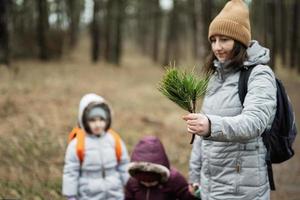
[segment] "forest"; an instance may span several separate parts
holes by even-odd
[[[163,7],[160,0],[86,0],[37,0],[1,0],[0,5],[1,14],[0,35],[0,62],[7,65],[17,59],[26,58],[35,58],[46,61],[54,59],[60,59],[75,49],[82,34],[88,33],[90,42],[90,58],[92,62],[103,60],[109,63],[120,64],[126,44],[130,44],[156,62],[164,66],[170,62],[178,62],[185,59],[193,59],[200,63],[207,55],[209,47],[207,36],[209,24],[212,19],[223,6],[224,0],[166,0],[167,6]],[[300,36],[299,19],[300,2],[296,0],[247,0],[250,10],[253,39],[257,40],[271,50],[271,66],[274,70],[278,64],[286,67],[299,69]]]
[[[172,90],[180,78],[188,76],[188,88],[206,88],[206,80],[197,84],[198,78],[202,78],[200,71],[204,67],[212,47],[208,39],[209,25],[229,0],[0,0],[0,199],[49,200],[63,200],[62,188],[65,153],[68,145],[68,135],[78,124],[78,105],[82,96],[88,93],[95,93],[105,98],[112,108],[112,127],[121,137],[127,146],[129,157],[142,137],[151,135],[159,138],[164,146],[171,165],[177,168],[188,181],[189,174],[189,162],[192,150],[191,137],[187,130],[187,125],[182,117],[190,112],[198,113],[203,102],[203,93],[190,92],[194,104],[187,103],[180,107],[169,101],[173,96]],[[268,64],[283,84],[292,103],[295,114],[295,122],[299,131],[300,119],[300,31],[300,0],[244,0],[249,9],[252,38],[270,50],[271,59]],[[271,200],[298,200],[300,195],[300,139],[298,135],[293,145],[296,154],[290,160],[273,166],[276,191],[271,192]],[[194,69],[193,77],[176,71],[184,69]],[[169,65],[174,66],[167,77],[165,68]],[[258,106],[268,105],[264,100]],[[174,81],[168,82],[168,77]]]

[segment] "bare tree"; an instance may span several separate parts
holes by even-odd
[[[150,45],[151,31],[150,31],[152,27],[148,25],[151,24],[151,19],[153,19],[153,2],[157,1],[156,0],[152,1],[144,0],[139,0],[136,5],[137,7],[137,33],[137,39],[138,45],[141,50],[143,54],[150,54],[152,53],[149,47]]]
[[[270,67],[274,70],[276,66],[277,45],[276,36],[276,32],[277,34],[275,23],[276,25],[276,17],[275,12],[276,14],[276,8],[277,0],[267,0],[265,1],[266,5],[266,10],[263,12],[267,13],[266,16],[268,20],[267,19],[266,28],[267,26],[266,37],[267,35],[266,42],[267,46],[270,48],[271,52],[271,54]]]
[[[48,16],[48,9],[47,0],[37,0],[38,21],[37,26],[37,34],[38,38],[37,38],[39,50],[39,58],[42,60],[46,60],[49,58],[48,53],[47,36],[47,32],[49,27]]]
[[[106,60],[106,61],[119,65],[120,63],[121,56],[122,52],[123,32],[123,26],[125,15],[125,0],[109,0],[106,2],[105,31],[105,45],[104,56]]]
[[[278,37],[279,39],[278,43],[280,47],[280,55],[283,66],[285,66],[286,62],[286,50],[287,46],[286,44],[287,28],[287,21],[286,23],[287,18],[286,5],[284,1],[280,0],[278,2],[279,11],[278,9],[279,15],[279,32],[278,32],[280,36]]]
[[[204,48],[204,55],[207,55],[207,53],[210,48],[209,43],[203,41],[207,41],[209,25],[210,25],[212,18],[212,13],[214,6],[214,2],[210,0],[201,0],[202,5],[201,9],[202,17],[202,26],[203,24],[202,33],[202,37]]]
[[[117,14],[116,19],[116,40],[114,43],[114,50],[112,62],[119,65],[120,63],[121,56],[122,52],[123,36],[123,24],[125,16],[124,7],[125,9],[125,0],[116,0],[116,9],[115,9]]]
[[[156,62],[157,62],[159,58],[158,59],[159,51],[159,46],[161,30],[161,24],[162,12],[159,4],[159,0],[154,0],[152,1],[153,9],[153,18],[154,16],[153,23],[153,44],[152,55],[152,59]]]
[[[196,0],[189,0],[188,2],[189,6],[190,7],[188,7],[191,24],[192,37],[193,53],[194,58],[198,58],[199,56],[199,48],[198,50],[199,44],[199,33],[198,22],[197,7]]]
[[[173,9],[170,11],[168,20],[166,38],[165,51],[164,56],[163,65],[168,65],[170,62],[175,61],[175,57],[177,59],[179,59],[178,48],[178,39],[179,31],[178,22],[179,20],[178,15],[179,13],[178,0],[173,0]]]
[[[110,34],[112,34],[113,12],[113,0],[108,0],[106,3],[106,7],[105,24],[105,49],[104,54],[106,61],[110,61],[111,59],[111,43],[113,36]]]
[[[8,66],[10,62],[10,47],[9,42],[10,38],[9,35],[9,30],[8,26],[9,22],[9,8],[11,4],[10,0],[0,0],[0,63],[3,63],[7,65]]]
[[[85,3],[81,0],[67,0],[67,6],[68,4],[67,12],[68,10],[70,28],[69,29],[70,41],[70,46],[73,47],[77,44],[78,39],[79,27],[81,14],[83,7],[83,3]]]
[[[290,65],[292,68],[296,67],[297,63],[297,57],[299,57],[299,49],[297,49],[298,44],[299,40],[298,38],[299,34],[299,26],[300,8],[300,4],[299,0],[294,0],[293,2],[292,19],[292,23],[291,21],[292,27],[291,25],[292,29],[290,40]]]
[[[92,60],[93,62],[97,62],[99,60],[100,52],[100,17],[99,15],[101,0],[94,0],[93,16],[93,20],[91,26],[91,35],[92,41],[91,39],[92,53]]]

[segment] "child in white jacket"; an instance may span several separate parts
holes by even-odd
[[[121,151],[122,153],[119,160],[116,155],[116,141],[112,133],[110,135],[111,117],[111,110],[110,108],[103,98],[95,94],[87,94],[81,99],[79,107],[79,125],[84,134],[84,151],[83,155],[84,159],[81,161],[77,151],[79,138],[77,137],[72,140],[69,144],[66,151],[64,168],[63,173],[63,179],[62,192],[65,197],[69,200],[120,200],[124,198],[124,194],[123,189],[126,184],[129,177],[126,169],[129,162],[128,154],[124,142],[120,140]]]

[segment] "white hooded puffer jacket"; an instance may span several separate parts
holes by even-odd
[[[66,196],[75,196],[79,200],[120,200],[124,199],[124,194],[123,189],[129,178],[127,167],[129,160],[127,150],[123,141],[122,142],[122,155],[120,163],[117,162],[115,151],[115,142],[111,134],[106,133],[99,137],[88,134],[86,134],[85,145],[85,155],[84,160],[81,166],[76,153],[76,147],[77,141],[75,137],[68,145],[65,157],[65,163],[63,173],[63,178],[62,193]],[[105,100],[101,97],[95,94],[87,94],[80,101],[78,118],[80,127],[84,127],[82,120],[84,109],[91,103],[105,103]]]
[[[266,153],[266,149],[263,143],[261,135],[265,130],[270,128],[276,112],[276,85],[274,73],[266,64],[269,60],[269,50],[259,45],[257,41],[252,41],[250,47],[247,49],[248,59],[243,65],[257,65],[251,73],[248,83],[248,92],[245,98],[244,107],[241,104],[238,93],[238,83],[240,71],[224,67],[219,63],[215,61],[216,72],[210,79],[208,86],[208,90],[204,99],[202,110],[208,117],[211,123],[211,136],[207,138],[197,136],[193,146],[190,161],[190,182],[196,183],[200,183],[202,188],[201,196],[202,200],[238,199],[239,200],[266,200],[270,199],[270,191],[267,172],[267,168],[265,160]]]

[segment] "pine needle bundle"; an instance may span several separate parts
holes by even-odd
[[[193,71],[191,72],[181,71],[175,67],[167,68],[166,72],[163,77],[160,83],[158,88],[160,92],[183,109],[191,113],[195,113],[197,106],[197,102],[199,98],[205,95],[206,90],[208,82],[208,78],[200,79]],[[193,143],[195,135],[192,136],[191,144]]]

